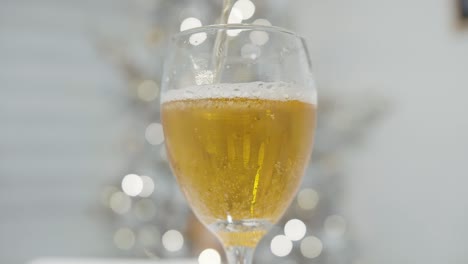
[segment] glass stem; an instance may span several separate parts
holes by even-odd
[[[227,260],[228,264],[250,264],[252,263],[254,248],[246,247],[229,247],[225,248]]]

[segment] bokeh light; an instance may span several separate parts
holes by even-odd
[[[110,200],[113,194],[117,192],[119,192],[119,190],[117,187],[113,186],[108,186],[104,187],[101,193],[101,202],[104,206],[109,207],[110,207]]]
[[[157,98],[159,91],[159,87],[157,83],[155,81],[151,80],[145,80],[138,86],[137,91],[138,96],[141,100],[149,102],[152,101]]]
[[[236,1],[232,8],[234,10],[239,10],[237,11],[241,14],[242,20],[247,20],[251,18],[254,15],[256,7],[255,6],[253,2],[249,0],[239,0],[237,1]]]
[[[137,218],[144,221],[151,220],[156,214],[156,206],[153,200],[149,199],[145,198],[147,199],[142,199],[136,202],[134,206],[134,211]]]
[[[241,11],[237,9],[232,9],[228,18],[227,24],[237,24],[242,23],[243,16],[242,15]],[[230,29],[232,30],[227,30],[227,35],[233,37],[237,36],[242,30],[240,29]]]
[[[299,207],[305,210],[310,210],[314,209],[317,205],[319,201],[319,197],[318,193],[314,190],[309,188],[307,188],[300,191],[297,196],[297,200]]]
[[[124,250],[128,250],[132,248],[134,246],[135,242],[135,235],[133,231],[131,229],[127,228],[119,228],[114,234],[114,238],[113,238],[115,246],[120,249]]]
[[[195,33],[190,36],[189,41],[192,45],[197,46],[203,43],[207,38],[207,34],[204,32],[198,32],[200,33]]]
[[[307,230],[306,226],[304,222],[298,219],[290,219],[285,225],[284,230],[285,236],[289,239],[293,241],[297,241],[302,239],[305,235]]]
[[[302,240],[300,246],[300,250],[303,256],[307,258],[314,258],[318,257],[321,253],[323,248],[323,245],[320,239],[314,236],[308,236]]]
[[[149,144],[153,145],[157,145],[161,144],[164,140],[164,137],[162,125],[158,123],[152,123],[147,126],[145,133],[145,137]]]
[[[324,223],[324,228],[327,233],[333,235],[339,236],[344,234],[346,230],[346,221],[342,216],[338,215],[332,215],[327,217]]]
[[[189,18],[184,19],[181,24],[180,27],[180,31],[183,31],[188,30],[194,28],[201,27],[202,25],[201,21],[197,18],[191,17],[187,17]]]
[[[152,178],[148,176],[142,175],[144,176],[140,176],[141,180],[142,180],[143,186],[141,191],[138,195],[141,197],[150,197],[154,190],[154,182]]]
[[[250,32],[249,37],[252,43],[259,46],[265,45],[269,40],[269,36],[267,32],[263,31],[256,31],[258,30]],[[258,19],[254,21],[253,24],[258,25],[271,26],[271,24],[268,20],[264,19]]]
[[[187,17],[189,18],[184,19],[181,24],[180,27],[180,31],[183,31],[195,28],[200,27],[202,26],[202,22],[197,18],[191,17]],[[192,45],[196,46],[202,44],[207,38],[207,34],[204,32],[198,32],[200,33],[195,33],[190,36],[189,41]]]
[[[288,255],[292,250],[293,246],[292,242],[286,236],[282,235],[276,235],[272,240],[270,246],[270,248],[273,254],[279,257],[283,257]]]
[[[121,185],[122,189],[124,193],[130,196],[137,196],[142,191],[143,187],[143,182],[139,175],[133,174],[127,174],[123,179]]]
[[[118,214],[122,214],[126,213],[130,210],[131,206],[131,199],[124,193],[119,191],[111,195],[109,203],[110,203],[110,207],[114,212]]]
[[[159,230],[156,226],[148,225],[150,226],[145,226],[141,228],[138,232],[138,242],[145,247],[155,247],[159,244],[160,234]]]
[[[167,251],[174,252],[178,251],[182,248],[184,243],[184,239],[182,235],[179,231],[175,230],[170,230],[166,232],[165,232],[163,236],[162,237],[162,243],[164,247]]]
[[[241,49],[241,56],[246,59],[251,59],[253,60],[257,58],[261,55],[261,51],[259,47],[255,45],[248,43],[249,44],[245,44]]]
[[[201,264],[221,264],[221,257],[219,253],[215,249],[209,248],[204,250],[203,250],[200,254],[198,258],[198,263]]]
[[[251,24],[257,25],[270,26],[272,25],[270,21],[266,19],[257,19]]]

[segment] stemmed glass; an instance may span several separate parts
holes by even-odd
[[[287,209],[297,190],[311,154],[316,120],[316,91],[305,41],[295,33],[277,27],[239,24],[203,26],[178,33],[173,37],[166,62],[162,84],[161,115],[168,157],[174,174],[180,187],[196,216],[217,236],[224,246],[229,263],[251,263],[253,252],[258,242]]]

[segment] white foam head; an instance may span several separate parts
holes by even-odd
[[[216,98],[247,98],[286,101],[284,100],[297,100],[313,104],[317,104],[317,95],[315,87],[304,89],[288,83],[282,82],[252,82],[248,83],[227,83],[207,85],[192,86],[178,89],[172,89],[162,93],[162,103],[166,102],[180,100]]]

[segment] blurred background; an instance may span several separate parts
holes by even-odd
[[[219,263],[221,249],[191,214],[171,175],[166,159],[159,115],[159,85],[168,38],[183,25],[191,27],[215,23],[222,6],[222,0],[102,0],[98,1],[46,0],[0,0],[0,263],[47,263],[39,260],[59,258],[61,263],[82,258],[151,259],[156,263],[165,259],[191,259],[202,264]],[[468,130],[466,99],[468,95],[468,17],[468,1],[454,0],[356,0],[352,1],[324,0],[238,0],[244,23],[271,24],[296,30],[307,39],[319,91],[320,118],[313,160],[297,197],[284,217],[262,242],[256,253],[255,263],[349,263],[354,264],[389,263],[468,263],[468,213],[466,169]]]

